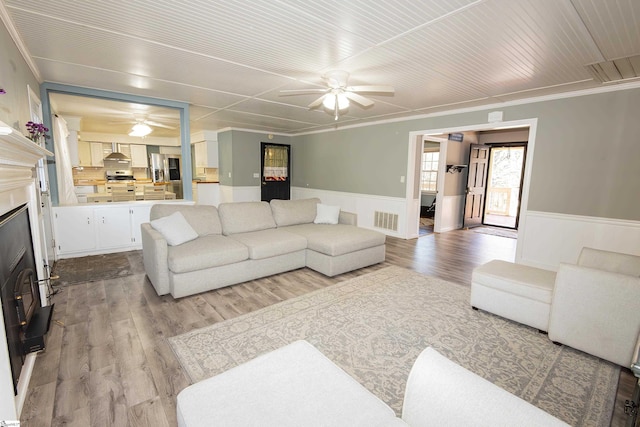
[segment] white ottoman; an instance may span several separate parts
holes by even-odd
[[[556,275],[555,272],[499,260],[494,260],[474,269],[472,274],[471,293],[471,306],[532,327],[544,332],[548,332],[550,308]]]

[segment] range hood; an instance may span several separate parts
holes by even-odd
[[[111,153],[104,158],[104,160],[121,161],[130,161],[130,158],[123,154],[118,151],[118,146],[115,142],[112,145],[112,153]]]

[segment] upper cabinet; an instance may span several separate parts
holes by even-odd
[[[106,155],[104,151],[103,145],[107,145],[99,142],[90,142],[90,154],[91,162],[90,166],[99,167],[105,166],[103,160]]]
[[[218,145],[218,141],[201,141],[193,144],[193,148],[195,153],[195,163],[196,167],[215,168],[219,168]]]
[[[91,166],[91,147],[89,142],[78,141],[77,146],[78,162],[74,164],[72,158],[72,166],[77,166],[75,165],[86,167]]]
[[[130,145],[131,163],[131,167],[147,168],[148,166],[147,149],[145,145]]]

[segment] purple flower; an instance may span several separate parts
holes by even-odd
[[[6,91],[2,88],[0,88],[0,95],[6,94]]]
[[[35,142],[39,142],[42,138],[47,139],[49,136],[45,134],[50,130],[41,123],[36,123],[32,121],[28,121],[25,125],[29,134],[29,139]]]

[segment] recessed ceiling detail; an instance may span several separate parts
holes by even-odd
[[[640,77],[640,55],[634,55],[636,56],[627,57],[609,61],[588,65],[587,68],[598,80],[604,83],[616,82],[626,80],[636,79]]]

